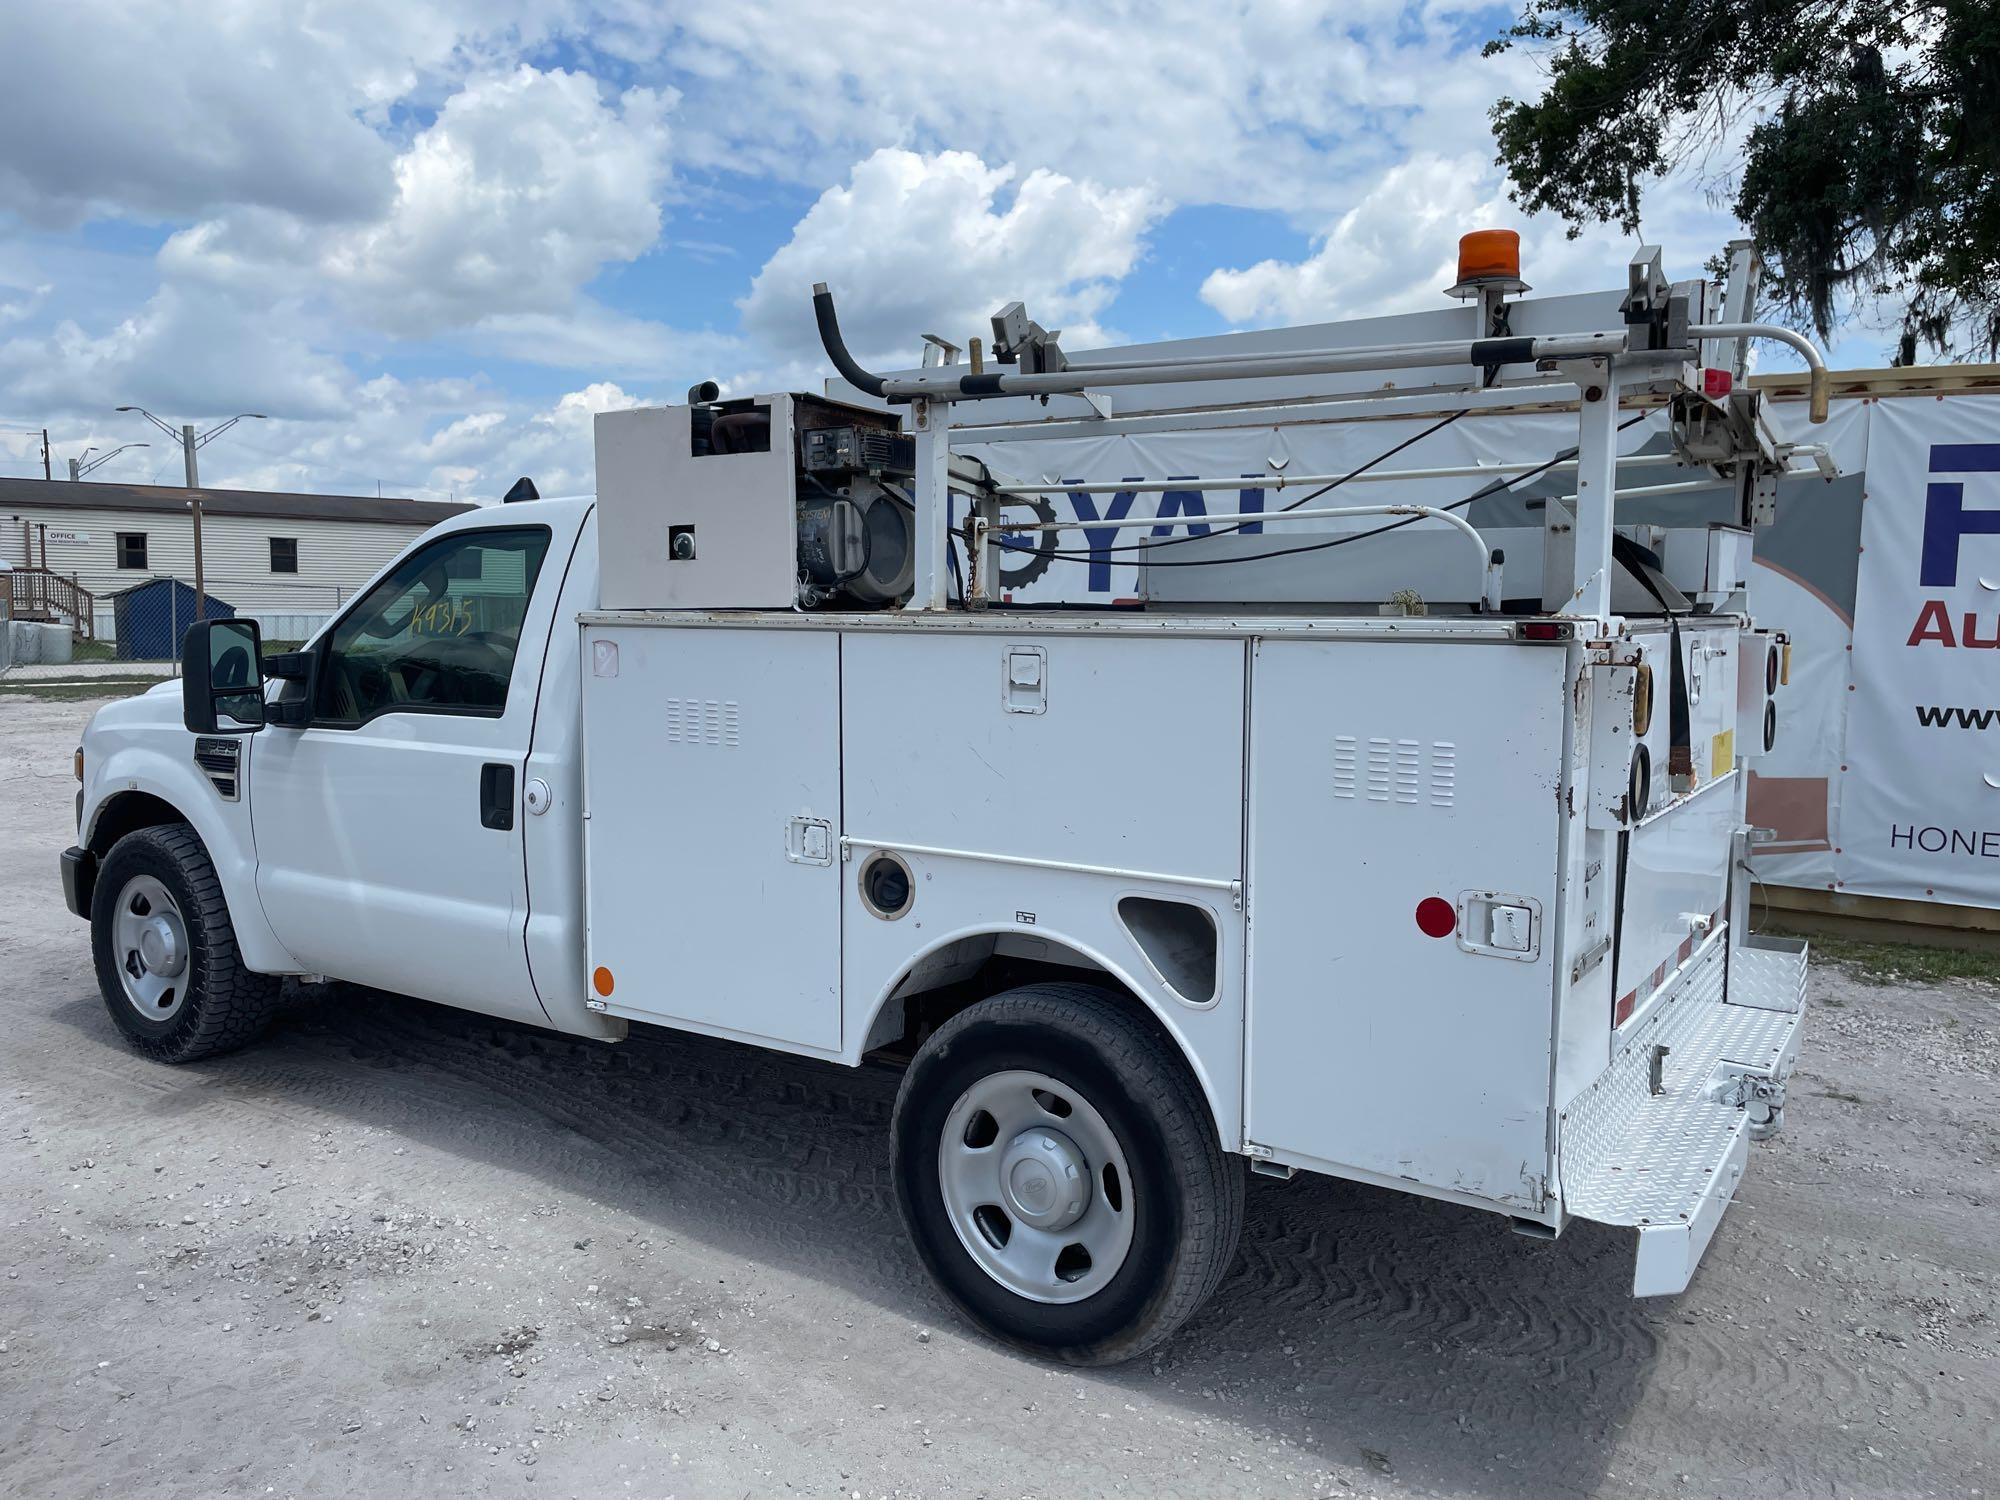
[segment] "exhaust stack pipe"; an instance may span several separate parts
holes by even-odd
[[[855,387],[878,399],[884,399],[886,383],[883,377],[872,374],[859,365],[848,349],[840,330],[831,293],[825,283],[815,283],[813,290],[813,302],[818,331],[826,353],[840,375]]]

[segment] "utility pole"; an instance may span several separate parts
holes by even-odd
[[[42,431],[43,442],[42,447],[42,455],[44,463],[45,480],[52,480],[50,443],[48,431],[46,427]]]
[[[201,524],[201,501],[196,453],[198,449],[240,421],[246,419],[264,420],[266,415],[258,413],[239,413],[198,435],[192,424],[184,424],[177,430],[143,407],[121,406],[115,409],[120,412],[135,412],[145,417],[182,448],[191,517],[196,599],[194,603],[194,620],[199,622],[205,619],[205,587]]]

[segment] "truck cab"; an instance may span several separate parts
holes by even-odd
[[[586,1036],[622,1036],[624,1025],[584,1009],[579,736],[574,616],[597,601],[597,560],[591,502],[553,499],[482,509],[441,524],[383,570],[301,653],[267,659],[269,734],[193,733],[184,726],[182,684],[169,682],[100,710],[83,740],[78,847],[64,862],[73,909],[89,916],[100,863],[127,834],[184,823],[209,853],[243,967],[258,975],[324,975]],[[158,986],[148,1014],[134,1012],[150,1050],[172,1061],[186,984]],[[136,947],[112,960],[135,987],[144,958]],[[167,961],[182,959],[187,941],[176,939]]]

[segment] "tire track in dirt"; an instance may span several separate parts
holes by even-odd
[[[289,1044],[322,1053],[328,1065],[313,1068],[313,1086],[325,1108],[363,1110],[364,1101],[329,1075],[343,1057],[394,1070],[423,1086],[398,1090],[395,1101],[419,1129],[450,1128],[448,1096],[470,1089],[482,1100],[482,1112],[524,1109],[556,1129],[512,1132],[497,1162],[620,1201],[620,1206],[753,1240],[824,1270],[830,1240],[876,1243],[878,1254],[841,1257],[849,1272],[864,1271],[871,1282],[906,1288],[915,1273],[902,1255],[885,1143],[896,1078],[872,1069],[852,1071],[702,1038],[637,1036],[616,1048],[518,1030],[388,997],[361,995],[315,1018]],[[904,1274],[883,1276],[882,1246],[896,1247],[887,1262]],[[575,1151],[577,1137],[596,1149]]]
[[[1449,1452],[1544,1452],[1543,1493],[1590,1493],[1602,1480],[1594,1445],[1639,1441],[1698,1471],[1757,1475],[1783,1489],[1811,1477],[1816,1443],[1792,1449],[1776,1433],[1841,1429],[1839,1419],[1891,1406],[1950,1414],[1967,1400],[1932,1390],[1913,1361],[1878,1365],[1867,1374],[1705,1312],[1711,1296],[1743,1304],[1739,1282],[1783,1300],[1789,1293],[1760,1248],[1760,1220],[1785,1214],[1782,1204],[1741,1206],[1688,1298],[1642,1304],[1629,1298],[1630,1236],[1579,1224],[1552,1246],[1517,1239],[1494,1217],[1363,1187],[1307,1178],[1286,1185],[1253,1181],[1242,1252],[1208,1309],[1161,1352],[1153,1367],[1267,1425],[1331,1426],[1360,1440]],[[269,1046],[218,1064],[200,1086],[164,1095],[173,1114],[218,1107],[320,1122],[334,1114],[391,1133],[447,1136],[454,1149],[766,1259],[874,1292],[884,1306],[934,1311],[895,1219],[885,1141],[897,1078],[690,1036],[639,1033],[617,1048],[507,1026],[387,996],[355,991],[282,1025]],[[1824,1277],[1848,1318],[1875,1321],[1885,1289],[1864,1278]],[[1755,1400],[1711,1403],[1707,1391],[1755,1391]]]

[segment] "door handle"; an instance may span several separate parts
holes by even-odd
[[[484,828],[500,831],[510,831],[514,827],[515,767],[506,763],[485,763],[480,769],[480,821]]]

